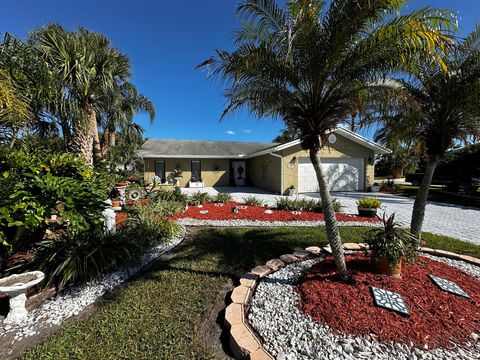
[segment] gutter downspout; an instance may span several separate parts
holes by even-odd
[[[272,156],[280,159],[281,169],[281,182],[280,195],[283,195],[284,189],[284,170],[283,157],[280,155],[272,153],[268,153]]]

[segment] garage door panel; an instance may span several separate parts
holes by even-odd
[[[328,182],[330,191],[352,191],[361,190],[363,187],[363,158],[337,158],[335,159],[322,159],[322,168],[326,175]],[[318,192],[319,190],[318,184],[313,166],[308,158],[301,158],[299,161],[299,169],[298,178],[299,192]]]

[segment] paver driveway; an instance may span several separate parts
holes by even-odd
[[[423,229],[425,231],[448,236],[480,244],[480,209],[459,206],[441,203],[428,202]],[[356,201],[362,197],[377,196],[383,205],[380,214],[385,211],[389,214],[395,211],[397,221],[401,222],[407,227],[410,223],[413,204],[413,199],[386,194],[379,193],[375,194],[360,192],[338,192],[331,195],[338,199],[344,206],[344,212],[349,213],[357,213]],[[223,188],[181,189],[187,193],[191,193],[199,191],[206,192],[213,194],[220,192],[230,193],[236,201],[242,201],[244,197],[253,195],[264,200],[269,205],[275,205],[275,199],[280,196],[256,188],[248,187],[240,187],[236,188],[228,187]],[[319,198],[319,194],[301,194],[299,197],[310,197]]]

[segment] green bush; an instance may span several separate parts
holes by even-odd
[[[182,193],[180,188],[179,187],[175,187],[174,191],[162,190],[158,191],[153,198],[153,200],[159,200],[172,201],[181,203],[186,204],[188,200],[188,196]]]
[[[225,193],[219,193],[215,195],[214,202],[219,203],[229,203],[233,201],[233,198],[231,194]]]
[[[37,245],[34,257],[27,262],[20,265],[19,271],[39,270],[44,272],[46,277],[45,286],[53,284],[60,290],[71,284],[85,282],[93,279],[106,272],[125,266],[137,263],[144,247],[132,236],[131,231],[121,230],[114,235],[106,235],[99,231],[79,234],[67,233],[58,238],[41,241]]]
[[[293,199],[286,197],[277,198],[275,208],[279,210],[298,211],[306,211],[319,213],[323,213],[323,208],[321,200],[313,199],[301,198],[297,198]],[[335,213],[341,212],[343,206],[337,199],[333,199],[332,203]]]
[[[107,198],[110,191],[113,186],[113,180],[109,174],[97,172],[90,168],[76,155],[65,153],[50,153],[42,151],[27,153],[23,151],[0,152],[0,243],[10,248],[17,249],[32,243],[32,240],[41,240],[48,226],[48,221],[53,213],[60,216],[60,225],[76,233],[92,230],[99,226],[104,205],[103,201]]]
[[[357,201],[357,205],[359,208],[374,209],[380,208],[382,204],[381,201],[376,198],[362,198]]]
[[[395,222],[395,214],[392,214],[388,219],[384,213],[383,218],[383,228],[380,228],[371,230],[364,235],[364,240],[368,245],[374,259],[379,260],[383,257],[386,257],[391,265],[395,265],[400,259],[404,259],[407,263],[415,261],[417,257],[418,240],[410,233],[408,229],[401,228],[399,223]]]
[[[196,205],[196,206],[200,205],[204,203],[212,202],[214,200],[211,195],[205,192],[200,192],[200,191],[193,194],[188,197],[188,204],[191,205]]]
[[[254,196],[248,196],[243,198],[243,202],[247,205],[254,206],[262,206],[264,205],[264,201],[261,199]]]
[[[180,202],[175,201],[163,200],[156,199],[147,204],[143,204],[140,202],[134,202],[133,205],[127,207],[127,212],[132,215],[137,214],[135,215],[141,216],[147,213],[157,217],[168,217],[174,215],[179,214],[183,212],[185,208],[185,204]]]

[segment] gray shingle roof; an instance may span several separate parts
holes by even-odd
[[[230,157],[234,158],[244,156],[279,145],[279,143],[257,142],[238,142],[216,141],[190,140],[174,140],[148,139],[139,150],[139,156],[146,158],[151,157],[190,157],[195,156],[218,157]]]

